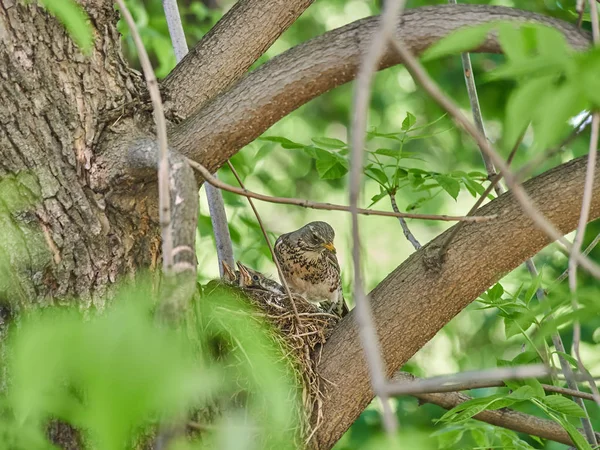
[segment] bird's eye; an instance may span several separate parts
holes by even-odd
[[[322,239],[320,235],[316,233],[313,233],[312,235],[314,240],[318,242],[322,241]]]
[[[258,281],[259,279],[258,275],[253,275],[252,277],[253,281]]]

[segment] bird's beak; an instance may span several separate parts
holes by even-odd
[[[322,246],[333,253],[336,253],[336,250],[332,242],[328,242],[330,243],[326,243],[322,244]]]
[[[222,261],[222,265],[224,270],[224,278],[226,278],[230,281],[234,281],[236,277],[235,274],[234,270],[224,261]]]
[[[243,280],[243,286],[249,286],[251,283],[251,278],[250,274],[244,265],[237,261],[236,264],[237,265],[240,272],[240,280],[244,279]]]

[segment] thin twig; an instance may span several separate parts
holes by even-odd
[[[446,385],[440,386],[430,389],[427,393],[459,392],[461,391],[479,389],[497,387],[507,387],[504,381],[495,380],[489,381],[483,381],[478,379],[460,383],[458,382]],[[544,391],[548,392],[561,394],[567,396],[576,397],[587,400],[594,401],[594,396],[589,393],[569,389],[563,387],[545,384],[540,384]]]
[[[577,262],[574,256],[580,253],[581,245],[583,240],[588,219],[593,192],[595,166],[596,162],[600,122],[600,113],[594,113],[592,117],[592,125],[588,158],[582,205],[579,222],[572,248],[568,266],[569,280],[569,287],[571,294],[572,307],[575,312],[579,309],[577,295]],[[590,376],[583,363],[580,352],[581,330],[581,326],[579,320],[575,318],[573,326],[573,342],[572,347],[576,358],[579,371],[588,375],[587,380],[594,395],[596,401],[600,406],[600,394],[595,382]],[[591,0],[592,12],[594,12],[595,0]]]
[[[220,274],[222,277],[224,268],[223,261],[227,263],[230,267],[234,267],[234,259],[232,242],[228,226],[228,222],[222,192],[208,183],[205,187],[211,222],[215,239]],[[176,0],[163,0],[163,7],[177,63],[179,63],[188,52],[188,48]],[[218,177],[215,173],[213,176]]]
[[[216,178],[202,165],[188,158],[187,160],[191,167],[198,171],[207,182],[218,188],[243,196],[267,202],[279,204],[285,204],[320,210],[339,211],[351,212],[350,207],[348,206],[326,203],[313,202],[305,199],[276,197],[257,193],[244,189],[232,186]],[[436,215],[424,214],[400,213],[361,208],[356,209],[359,214],[367,215],[393,217],[400,217],[427,220],[456,221],[479,222],[484,222],[496,219],[497,215],[483,216],[473,216],[469,217],[461,216]]]
[[[569,277],[569,285],[571,296],[572,307],[575,312],[579,309],[577,295],[577,260],[575,256],[580,253],[581,248],[589,215],[594,185],[594,180],[600,125],[600,113],[595,112],[592,117],[592,122],[588,158],[580,218],[572,247],[568,265]],[[580,372],[587,375],[587,380],[595,400],[598,405],[600,405],[600,394],[594,380],[586,369],[580,354],[581,330],[580,320],[575,319],[573,326],[573,341],[572,345],[573,351],[576,357],[578,367]],[[590,0],[590,10],[592,23],[593,37],[594,44],[598,43],[600,39],[600,26],[598,22],[598,13],[595,0]],[[590,445],[596,445],[597,441],[590,441]]]
[[[414,248],[418,251],[422,246],[414,236],[410,230],[406,222],[402,217],[397,217],[403,230],[405,238],[412,244]],[[394,212],[398,213],[400,212],[395,199],[395,193],[389,192],[390,199],[391,205]]]
[[[294,314],[298,324],[302,324],[294,299],[283,273],[282,269],[269,238],[261,218],[254,204],[253,200],[249,197],[246,197],[256,217],[258,223],[273,259],[277,268],[280,279],[290,300]],[[229,168],[240,185],[241,188],[245,190],[245,186],[239,175],[230,161],[227,162]]]
[[[468,52],[463,52],[461,56],[464,77],[473,118],[475,124],[480,133],[484,136],[486,135],[482,114],[477,92],[470,55]],[[489,156],[484,151],[480,151],[490,182],[495,177],[496,173],[494,165]],[[457,0],[449,0],[450,5],[451,4],[457,5]]]
[[[435,392],[442,388],[458,386],[466,383],[481,382],[499,382],[503,380],[518,379],[535,378],[547,376],[550,372],[549,368],[542,364],[536,364],[511,367],[503,367],[486,370],[468,371],[453,374],[434,377],[413,382],[397,382],[388,384],[386,392],[390,395],[411,395],[420,393]],[[451,389],[454,391],[458,389]]]
[[[402,59],[405,66],[412,76],[439,105],[450,114],[457,124],[473,137],[480,148],[487,153],[497,168],[501,171],[515,198],[520,204],[523,210],[542,231],[552,239],[557,241],[558,246],[570,252],[571,245],[564,237],[533,204],[529,196],[497,152],[475,126],[468,121],[454,102],[443,93],[421,65],[404,45],[395,39],[391,39],[394,47]],[[594,276],[600,279],[600,266],[578,253],[576,257],[579,264]]]
[[[156,124],[159,149],[158,176],[159,198],[159,218],[161,227],[163,270],[166,274],[170,274],[173,266],[173,248],[171,228],[171,216],[169,182],[169,153],[167,139],[166,121],[161,97],[156,77],[149,58],[137,29],[135,22],[123,0],[116,0],[133,38],[152,102],[154,119]]]
[[[485,422],[511,430],[524,433],[569,445],[574,445],[572,440],[564,428],[559,424],[551,420],[545,419],[515,411],[507,408],[503,408],[499,410],[489,410],[483,411],[473,417],[473,419]],[[449,410],[463,403],[472,399],[472,397],[456,392],[450,392],[448,393],[435,393],[413,394],[422,402],[435,404],[445,409]],[[414,376],[405,372],[401,372],[395,375],[396,380],[403,380],[406,382],[419,382]]]
[[[588,255],[595,247],[600,241],[600,232],[592,241],[588,246],[583,252],[584,255]],[[554,281],[553,286],[558,284],[565,280],[568,276],[569,270],[568,268],[563,271],[563,273]],[[547,291],[551,289],[552,288],[548,288]]]
[[[577,22],[578,29],[579,28],[581,28],[583,16],[585,11],[585,0],[576,0],[576,5],[575,9],[578,15]]]
[[[388,435],[393,436],[398,426],[398,420],[392,409],[386,389],[385,365],[382,357],[368,298],[364,290],[362,277],[358,217],[358,203],[361,187],[361,176],[363,172],[366,127],[372,77],[387,47],[388,43],[393,37],[393,32],[404,6],[404,0],[385,0],[379,24],[370,42],[367,50],[362,56],[355,83],[355,92],[352,110],[350,170],[350,207],[352,219],[352,255],[354,270],[354,289],[356,317],[360,341],[364,352],[374,393],[380,398],[382,405],[384,426]]]

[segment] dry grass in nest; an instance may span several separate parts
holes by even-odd
[[[289,297],[285,294],[281,295],[258,289],[241,289],[247,296],[256,308],[256,314],[266,319],[279,332],[272,335],[282,349],[284,354],[288,355],[296,375],[301,384],[303,409],[299,433],[307,448],[312,448],[311,440],[322,421],[322,408],[324,393],[321,380],[317,373],[316,368],[319,358],[320,347],[324,343],[339,320],[336,316],[324,312],[315,305],[310,303],[300,296],[294,295],[294,301],[301,323],[298,322]]]

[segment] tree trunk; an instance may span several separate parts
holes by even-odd
[[[111,1],[88,0],[85,6],[94,27],[95,44],[90,56],[84,56],[66,33],[63,25],[36,5],[25,6],[18,0],[1,0],[0,5],[0,55],[2,62],[0,66],[0,140],[2,176],[12,175],[14,190],[34,193],[38,197],[24,210],[11,211],[11,221],[23,233],[17,241],[11,236],[2,243],[18,285],[18,291],[3,289],[2,298],[11,301],[11,307],[24,308],[32,302],[49,303],[54,299],[77,298],[82,307],[101,306],[109,285],[121,275],[135,272],[137,268],[154,265],[158,255],[159,241],[145,189],[139,188],[135,194],[125,197],[116,193],[95,191],[89,184],[90,169],[100,150],[104,131],[123,130],[133,126],[127,110],[129,104],[138,104],[146,88],[139,75],[128,68],[121,55],[119,36],[116,27],[118,16]]]

